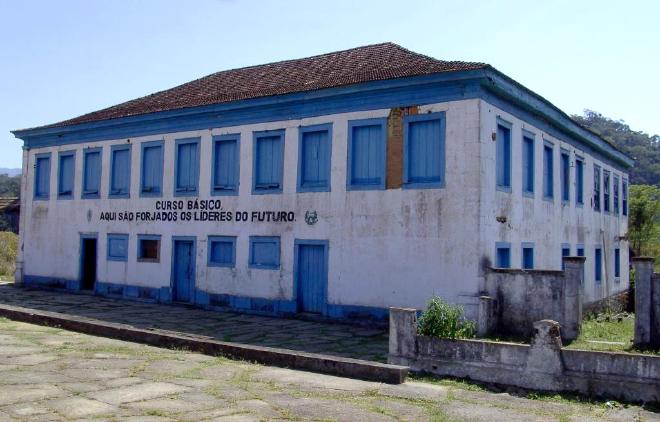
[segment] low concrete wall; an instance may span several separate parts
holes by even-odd
[[[500,269],[490,269],[486,274],[486,294],[480,298],[479,334],[483,336],[492,332],[528,336],[533,335],[533,322],[548,319],[560,322],[562,329],[562,338],[567,341],[574,339],[579,335],[582,318],[582,282],[585,257],[563,257],[564,271]],[[492,303],[486,302],[490,298]]]
[[[559,325],[556,321],[542,320],[533,324],[534,336],[531,345],[526,345],[477,340],[450,340],[417,335],[416,314],[414,310],[390,308],[390,340],[389,363],[409,366],[412,371],[427,372],[439,375],[466,378],[482,382],[550,392],[572,392],[592,396],[599,396],[635,402],[660,403],[660,357],[649,355],[597,352],[562,349]]]
[[[633,258],[633,263],[635,270],[635,324],[634,343],[638,346],[660,347],[660,274],[653,272],[654,264],[654,259],[646,257]]]

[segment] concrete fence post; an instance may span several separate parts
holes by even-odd
[[[652,316],[653,309],[652,302],[653,294],[652,287],[653,269],[654,259],[649,257],[636,257],[632,259],[635,272],[635,321],[634,344],[638,346],[644,346],[652,344],[652,336],[653,314]]]
[[[584,265],[586,257],[563,257],[564,273],[564,286],[563,323],[561,329],[562,340],[571,341],[578,337],[581,331],[582,315],[582,300]]]
[[[479,306],[477,326],[477,337],[485,337],[494,332],[497,324],[496,305],[496,300],[490,296],[479,296]]]
[[[402,308],[389,308],[389,315],[390,320],[389,325],[389,351],[388,362],[392,364],[403,365],[408,365],[408,358],[414,358],[416,355],[417,315],[416,309]]]
[[[534,336],[532,339],[525,364],[525,368],[535,388],[543,390],[556,391],[561,389],[563,380],[564,366],[561,354],[561,350],[562,346],[560,324],[552,320],[543,320],[534,322]]]

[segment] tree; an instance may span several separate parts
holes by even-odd
[[[598,134],[620,150],[635,159],[635,164],[630,173],[630,180],[631,184],[653,185],[660,188],[660,135],[649,135],[645,132],[632,130],[623,120],[614,120],[595,111],[585,109],[584,116],[573,115],[572,117],[576,122]]]
[[[20,194],[20,190],[21,176],[17,176],[11,177],[6,174],[0,174],[0,197],[18,197]]]
[[[660,235],[660,190],[657,186],[645,185],[632,185],[630,189],[629,220],[628,225],[628,237],[630,242],[630,246],[636,256],[644,255],[655,256],[657,253],[658,240]]]

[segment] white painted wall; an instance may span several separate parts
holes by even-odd
[[[481,192],[481,224],[480,255],[488,257],[495,263],[495,241],[511,242],[511,262],[513,268],[521,268],[522,242],[533,242],[535,249],[535,268],[561,270],[561,244],[566,243],[571,245],[571,255],[576,255],[577,244],[584,244],[586,259],[585,267],[584,301],[588,303],[606,296],[606,288],[610,294],[627,289],[629,282],[628,259],[628,242],[618,239],[627,233],[627,216],[603,213],[601,200],[601,212],[595,212],[592,207],[594,164],[619,176],[619,183],[622,179],[629,180],[628,174],[615,168],[610,164],[597,159],[582,149],[578,148],[539,129],[484,101],[480,101],[481,115],[481,180],[488,181]],[[491,136],[497,129],[497,116],[512,124],[512,193],[495,190],[495,163],[496,145]],[[533,199],[522,194],[522,128],[535,134],[535,194]],[[542,163],[544,138],[554,144],[554,201],[543,200],[543,167]],[[560,171],[560,149],[569,150],[571,166],[570,202],[564,205],[561,200]],[[575,200],[575,154],[585,158],[583,199],[585,205],[577,208]],[[602,245],[604,265],[603,280],[598,286],[594,280],[594,257],[596,245]],[[619,245],[621,256],[621,276],[618,282],[614,280],[614,246]],[[507,222],[503,224],[496,221],[497,216],[507,216]],[[620,190],[619,202],[623,198]],[[613,199],[613,187],[611,193]]]
[[[321,239],[329,241],[329,277],[328,298],[330,303],[381,307],[404,306],[423,307],[431,295],[439,294],[454,302],[474,304],[477,287],[478,264],[471,252],[477,249],[478,209],[474,206],[479,194],[479,177],[474,157],[479,150],[478,100],[470,100],[423,106],[419,112],[446,111],[446,188],[374,191],[346,191],[347,137],[347,120],[388,116],[389,109],[341,114],[296,120],[132,138],[131,199],[107,199],[111,145],[127,143],[127,139],[33,150],[29,152],[30,170],[36,153],[52,151],[50,201],[26,201],[24,215],[29,222],[23,232],[26,274],[77,279],[79,268],[79,238],[81,233],[99,233],[99,281],[152,287],[167,286],[170,282],[172,245],[171,236],[197,236],[197,287],[209,292],[276,299],[292,299],[294,239]],[[210,199],[212,135],[241,133],[240,152],[241,161],[239,196],[219,196],[227,210],[253,210],[296,211],[295,223],[162,223],[99,222],[99,212],[153,210],[157,199],[172,199],[173,183],[174,139],[201,136],[200,199]],[[298,149],[298,125],[333,123],[331,192],[296,193]],[[252,176],[252,131],[286,128],[283,194],[251,196]],[[57,200],[57,151],[77,149],[74,198],[80,198],[83,148],[103,146],[101,199]],[[165,140],[164,198],[139,198],[140,142]],[[281,235],[281,270],[267,270],[247,268],[249,235]],[[237,236],[236,268],[207,267],[207,235]],[[137,262],[137,234],[162,234],[160,264]],[[129,259],[127,263],[106,260],[106,233],[129,233]],[[306,210],[316,210],[319,214],[318,223],[311,227],[304,222]],[[24,190],[25,197],[32,198],[34,177],[30,176]]]

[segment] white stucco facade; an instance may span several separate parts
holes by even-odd
[[[390,107],[255,123],[98,140],[24,149],[22,196],[20,278],[26,282],[75,281],[81,279],[81,236],[90,235],[98,239],[96,283],[162,290],[171,288],[173,267],[173,237],[192,237],[195,243],[194,289],[205,294],[279,302],[296,303],[295,241],[309,239],[327,241],[327,303],[341,310],[328,312],[329,316],[346,317],[342,309],[360,308],[382,310],[392,306],[422,308],[433,294],[465,306],[468,315],[475,315],[486,268],[495,263],[495,246],[499,241],[511,244],[511,268],[521,268],[521,244],[534,244],[534,269],[561,269],[561,246],[567,243],[573,256],[581,244],[587,257],[584,284],[584,302],[596,301],[628,287],[627,216],[594,211],[591,205],[594,163],[618,177],[619,183],[629,180],[625,168],[593,154],[589,149],[565,137],[558,138],[478,97],[418,105],[418,114],[445,112],[445,166],[443,187],[347,190],[348,121],[389,117]],[[276,211],[294,212],[294,222],[181,221],[102,221],[102,213],[157,211],[157,201],[191,201],[220,200],[224,211]],[[331,123],[331,182],[329,192],[297,192],[299,126]],[[285,129],[282,193],[253,195],[253,132]],[[240,133],[240,181],[237,196],[211,196],[212,136]],[[175,140],[200,137],[199,195],[192,197],[174,196]],[[141,142],[164,141],[164,174],[161,198],[140,197]],[[122,144],[131,147],[130,198],[108,198],[111,146]],[[511,192],[496,189],[495,176],[497,118],[511,123]],[[249,267],[249,236],[275,236],[280,238],[280,269],[258,269]],[[570,202],[560,200],[560,153],[562,149],[569,152],[572,164],[576,154],[584,159],[584,206],[575,204],[575,166],[571,165]],[[102,147],[100,199],[81,199],[84,149]],[[521,180],[521,145],[523,128],[535,135],[535,196],[523,195]],[[236,236],[234,267],[208,266],[208,236]],[[75,150],[74,199],[58,199],[58,153]],[[51,153],[49,199],[33,199],[35,156]],[[554,200],[543,199],[541,158],[544,140],[554,143]],[[138,235],[161,235],[159,263],[138,261]],[[107,234],[129,234],[127,261],[107,260]],[[603,248],[603,281],[594,281],[594,248]],[[620,277],[614,277],[613,248],[620,248]],[[305,221],[305,213],[315,211],[319,219],[314,225]]]

